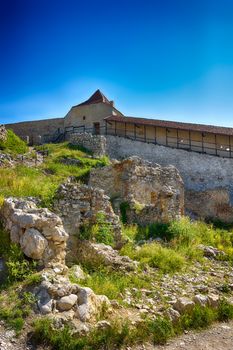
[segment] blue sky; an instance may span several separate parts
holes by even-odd
[[[116,1],[44,0],[0,0],[0,122],[4,123],[52,117],[63,117],[72,106],[88,98],[99,87],[109,99],[114,99],[117,107],[126,115],[211,124],[233,126],[233,0],[227,0],[159,0],[120,0]]]

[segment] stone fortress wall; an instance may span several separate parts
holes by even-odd
[[[140,157],[153,163],[157,163],[163,166],[173,165],[177,168],[184,182],[185,190],[185,206],[187,213],[194,217],[209,218],[213,218],[228,222],[233,222],[233,159],[219,157],[181,150],[166,147],[127,139],[123,137],[107,136],[107,147],[106,152],[111,158],[120,159],[126,158],[133,155]]]
[[[181,150],[132,140],[117,136],[94,136],[90,134],[84,133],[76,137],[74,136],[75,143],[87,147],[89,145],[90,150],[98,153],[98,145],[103,156],[103,148],[106,144],[106,153],[110,158],[120,160],[133,156],[137,156],[154,164],[156,163],[165,166],[173,165],[177,168],[184,182],[185,192],[185,205],[186,213],[192,217],[209,218],[213,218],[228,222],[233,222],[233,159],[219,157]],[[106,138],[106,142],[102,141]]]

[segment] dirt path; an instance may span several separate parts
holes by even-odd
[[[150,344],[136,347],[133,347],[132,350],[233,350],[233,322],[217,324],[207,330],[199,332],[190,332],[170,341],[164,346],[151,346]]]
[[[134,347],[127,347],[128,350],[233,350],[233,321],[229,323],[216,324],[207,330],[199,332],[190,332],[170,341],[164,346],[152,346],[151,344],[147,344]],[[0,326],[0,350],[31,350],[36,348],[30,346],[26,346],[23,339],[18,339],[14,337],[11,331],[3,332],[3,330]]]

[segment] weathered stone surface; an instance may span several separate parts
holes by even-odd
[[[194,302],[188,298],[184,297],[180,297],[172,307],[180,313],[189,312],[194,308]]]
[[[1,211],[1,217],[6,230],[10,231],[11,240],[15,243],[19,243],[25,255],[29,257],[41,261],[45,266],[53,262],[60,263],[64,262],[66,251],[66,242],[68,238],[68,235],[64,229],[61,219],[55,214],[45,208],[38,208],[35,201],[15,198],[6,198]]]
[[[110,303],[107,297],[103,295],[98,296],[94,294],[94,293],[90,288],[86,287],[82,288],[80,288],[78,295],[77,315],[80,320],[84,322],[91,322],[99,314],[100,314],[104,307],[105,308],[109,308],[111,304]]]
[[[118,245],[121,240],[121,226],[119,218],[113,211],[109,197],[105,195],[104,191],[100,189],[87,186],[76,182],[70,179],[68,181],[60,186],[56,194],[53,207],[55,212],[61,217],[65,228],[70,236],[68,243],[68,248],[70,252],[68,257],[71,258],[73,253],[77,248],[77,238],[81,227],[95,224],[97,222],[97,218],[100,213],[103,214],[104,220],[113,233],[116,245]]]
[[[67,275],[56,274],[52,269],[46,269],[42,274],[42,281],[40,285],[35,288],[33,292],[37,300],[37,306],[39,311],[43,314],[50,313],[57,321],[62,320],[66,322],[71,321],[91,322],[95,322],[101,314],[103,310],[107,311],[111,304],[106,296],[97,295],[89,288],[80,287],[79,285],[71,283]]]
[[[95,187],[103,188],[105,192],[115,203],[127,202],[129,205],[126,211],[129,222],[136,222],[140,224],[148,224],[156,221],[165,222],[180,218],[184,211],[184,195],[183,182],[178,172],[174,166],[164,167],[164,168],[157,164],[152,165],[152,163],[143,160],[137,157],[131,157],[120,162],[115,161],[112,165],[98,169],[92,169],[90,175],[89,185]]]
[[[208,296],[206,295],[199,294],[195,295],[193,299],[194,303],[199,305],[203,307],[207,306],[208,302]]]
[[[122,270],[131,271],[136,269],[137,263],[129,258],[128,256],[120,256],[118,252],[111,247],[104,244],[99,244],[93,243],[89,241],[83,241],[79,243],[77,254],[78,258],[80,262],[87,263],[93,266],[102,266],[100,265],[110,266],[114,269],[118,270]]]
[[[215,308],[218,307],[220,298],[219,299],[219,295],[215,294],[209,294],[208,297],[208,303],[211,307]]]
[[[77,295],[73,294],[70,294],[70,295],[62,297],[61,299],[57,301],[57,306],[58,310],[63,311],[67,311],[71,309],[75,304],[77,301]]]
[[[186,211],[188,215],[194,218],[207,219],[217,219],[222,221],[231,223],[233,220],[232,195],[228,188],[215,188],[213,189],[208,189],[204,191],[197,191],[189,190],[185,191],[185,201]]]
[[[74,276],[76,279],[81,280],[82,280],[86,278],[86,276],[84,272],[80,266],[78,265],[73,265],[70,271],[73,277]]]
[[[23,235],[20,240],[20,245],[25,255],[26,255],[31,258],[35,259],[39,259],[42,257],[45,250],[48,244],[48,242],[47,241],[39,231],[33,228],[29,228],[31,229],[26,229],[25,233]]]
[[[52,312],[53,306],[53,300],[50,296],[45,288],[42,288],[37,295],[37,299],[38,299],[37,303],[39,310],[42,314],[48,314]]]
[[[91,151],[94,157],[102,157],[106,155],[106,139],[104,136],[100,135],[93,135],[89,133],[81,133],[77,134],[71,134],[69,140],[71,144],[81,146],[85,148],[86,149]]]
[[[225,256],[226,255],[225,252],[218,249],[214,247],[210,246],[199,245],[198,248],[203,251],[205,257],[210,258],[216,259],[216,258]]]

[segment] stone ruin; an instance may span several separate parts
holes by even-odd
[[[93,135],[90,133],[85,133],[87,132],[83,133],[72,133],[68,138],[69,142],[73,145],[81,146],[82,147],[92,152],[93,156],[98,158],[106,155],[106,139],[104,136],[100,135]]]
[[[64,229],[61,218],[45,208],[38,208],[35,202],[31,200],[20,199],[16,198],[6,198],[1,209],[1,216],[3,223],[5,229],[10,232],[11,242],[19,244],[23,252],[28,257],[40,261],[42,265],[47,266],[52,263],[59,263],[64,264],[66,252],[66,242],[68,238],[68,235]]]
[[[143,225],[155,222],[168,222],[172,220],[178,219],[184,214],[184,189],[183,182],[176,168],[172,166],[162,167],[136,157],[131,157],[120,162],[115,161],[109,166],[91,170],[90,174],[89,185],[93,187],[102,188],[111,199],[115,210],[119,212],[120,203],[127,203],[127,218],[129,223],[135,222]]]

